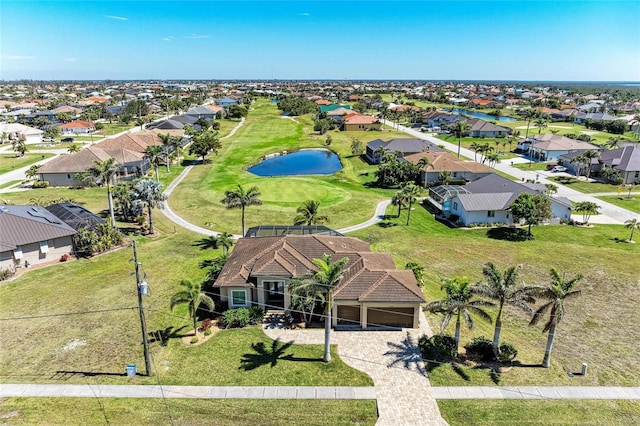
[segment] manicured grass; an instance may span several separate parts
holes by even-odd
[[[487,144],[493,149],[493,152],[498,152],[501,159],[506,159],[518,157],[518,155],[510,151],[517,146],[516,140],[504,138],[479,138],[465,137],[461,139],[461,147],[468,149],[472,149],[472,144],[478,144],[482,145]],[[444,134],[436,136],[437,138],[457,146],[458,142],[458,138],[451,134],[448,135]],[[501,142],[499,146],[496,146],[495,141]],[[478,160],[482,155],[478,152],[477,156]],[[502,142],[506,142],[506,145],[502,145]],[[511,141],[511,145],[509,145],[508,141]]]
[[[123,249],[91,258],[60,263],[44,268],[31,270],[14,280],[0,285],[0,318],[31,318],[0,321],[0,333],[7,344],[0,345],[0,378],[6,382],[46,382],[63,378],[66,383],[86,383],[84,374],[66,372],[104,373],[94,377],[102,383],[124,383],[157,384],[157,377],[138,377],[132,380],[122,377],[126,363],[136,363],[143,372],[144,366],[136,299],[136,289],[130,248]],[[168,335],[166,346],[152,337],[151,349],[154,371],[165,384],[218,385],[322,385],[367,386],[373,384],[368,376],[345,365],[334,351],[334,360],[328,364],[321,362],[323,347],[314,345],[293,346],[283,351],[280,357],[260,356],[252,345],[264,344],[268,354],[273,342],[258,328],[221,331],[203,344],[191,347],[184,345],[179,337],[193,333],[186,306],[179,306],[172,313],[169,309],[169,298],[178,290],[181,279],[202,280],[206,272],[199,267],[200,261],[220,255],[220,250],[202,250],[193,245],[200,237],[179,228],[173,233],[173,224],[157,213],[156,227],[161,235],[153,239],[137,237],[139,258],[150,289],[150,296],[144,299],[149,334],[162,330]],[[242,359],[247,357],[251,361],[247,370],[241,369]],[[73,314],[60,317],[47,316],[61,313]],[[30,300],[26,310],[24,300]]]
[[[385,226],[375,226],[350,234],[370,242],[373,250],[392,253],[397,266],[402,268],[408,262],[416,262],[424,266],[427,283],[424,293],[428,301],[444,298],[440,283],[443,277],[467,276],[472,283],[482,280],[482,265],[491,260],[501,271],[511,266],[519,266],[519,279],[529,284],[543,285],[550,282],[549,269],[555,267],[569,278],[578,273],[585,274],[578,287],[583,292],[581,297],[568,303],[566,316],[559,326],[550,369],[537,368],[544,354],[546,338],[539,327],[527,327],[530,316],[512,308],[507,309],[501,340],[514,344],[519,353],[517,360],[522,364],[499,376],[498,382],[503,385],[638,385],[633,365],[637,362],[635,344],[640,338],[640,330],[634,326],[640,319],[640,312],[637,308],[640,298],[636,291],[638,272],[636,263],[630,260],[640,255],[640,246],[615,242],[614,238],[627,239],[629,233],[620,225],[595,225],[592,229],[566,226],[533,227],[534,241],[511,241],[501,238],[500,231],[483,229],[462,230],[452,229],[436,221],[419,205],[412,213],[410,226],[405,226],[406,211],[399,218],[387,221]],[[462,368],[464,374],[458,374],[445,364],[430,372],[430,380],[435,385],[491,385],[493,381],[487,369],[475,369],[472,364]],[[477,336],[493,337],[493,326],[478,320],[473,331],[462,328],[461,347]],[[569,378],[565,371],[578,371],[583,362],[589,363],[589,376]],[[441,316],[428,315],[434,333],[439,331]],[[394,216],[397,210],[391,206],[386,213]],[[446,332],[453,334],[453,320]]]
[[[18,157],[13,153],[9,154],[0,154],[0,174],[6,173],[11,171],[17,169],[28,166],[32,164],[36,164],[37,162],[53,156],[53,154],[33,154],[27,153],[22,157]]]
[[[13,180],[0,185],[0,189],[7,188],[19,183],[23,181],[20,180]]]
[[[549,178],[551,180],[575,190],[585,193],[613,193],[618,192],[619,186],[611,184],[599,182],[589,182],[569,176],[554,176]],[[621,194],[624,194],[624,189],[623,187]]]
[[[104,398],[6,398],[0,405],[0,416],[11,424],[84,425],[110,424],[115,425],[157,425],[166,424],[189,425],[202,424],[231,425],[262,425],[269,426],[284,425],[374,425],[377,419],[376,406],[375,401],[341,400],[229,400],[204,399],[166,399]],[[3,417],[15,412],[15,416]]]
[[[579,400],[481,400],[443,400],[438,402],[443,417],[452,426],[461,425],[510,425],[517,424],[540,425],[608,425],[612,426],[625,425],[640,425],[640,401],[625,401],[609,400],[605,401]]]
[[[602,196],[597,198],[610,203],[634,212],[640,213],[640,194],[634,194],[629,200],[626,195],[616,196]],[[622,194],[626,194],[623,190]]]
[[[334,228],[355,224],[371,217],[377,203],[384,198],[390,197],[393,191],[366,188],[362,185],[373,181],[376,167],[368,164],[359,157],[351,155],[350,146],[353,138],[358,138],[364,143],[377,138],[389,139],[408,135],[394,132],[346,132],[332,131],[327,135],[319,135],[313,131],[313,122],[309,116],[297,117],[293,120],[280,117],[275,105],[261,99],[255,104],[246,122],[232,138],[222,141],[223,147],[219,154],[211,159],[211,163],[195,167],[172,195],[169,202],[174,211],[200,226],[214,223],[217,230],[240,234],[240,210],[227,210],[220,201],[224,196],[224,191],[232,189],[239,183],[246,188],[256,186],[261,190],[263,206],[251,206],[246,209],[247,227],[270,223],[277,224],[293,223],[296,208],[305,200],[313,199],[321,201],[321,212],[328,215]],[[325,141],[330,134],[334,142],[328,147],[340,155],[344,167],[342,171],[330,176],[259,177],[245,171],[246,167],[257,163],[265,155],[285,150],[292,151],[302,148],[313,148],[326,147]]]
[[[112,124],[107,123],[103,123],[103,129],[98,130],[94,133],[106,136],[110,136],[136,127],[135,124],[131,124],[125,125],[127,124],[111,123]]]
[[[513,164],[513,167],[517,168],[524,171],[543,171],[547,170],[547,165],[553,163],[543,162],[530,162],[532,163],[526,162],[528,163],[523,163]]]

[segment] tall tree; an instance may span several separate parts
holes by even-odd
[[[586,150],[582,155],[583,159],[584,158],[587,165],[587,180],[590,176],[592,165],[592,160],[599,157],[599,155],[598,151],[591,149],[590,150]]]
[[[471,313],[475,314],[484,321],[491,323],[492,321],[490,315],[482,308],[495,306],[493,303],[482,300],[470,300],[474,296],[470,283],[466,277],[456,277],[452,279],[442,279],[441,289],[445,291],[446,295],[443,299],[434,301],[426,305],[425,310],[434,313],[439,313],[444,315],[440,330],[442,335],[453,317],[456,317],[455,334],[456,352],[457,354],[460,338],[461,319],[463,318],[469,329],[474,329],[474,321]]]
[[[467,121],[463,120],[460,120],[455,122],[455,124],[453,128],[454,133],[458,138],[458,146],[457,157],[460,158],[461,144],[461,139],[471,128]]]
[[[536,303],[532,295],[536,291],[537,287],[523,285],[517,286],[517,272],[516,267],[510,267],[503,273],[499,271],[493,263],[489,262],[483,266],[483,272],[486,282],[478,284],[473,288],[473,292],[481,296],[494,300],[498,302],[498,310],[495,321],[493,344],[494,354],[497,358],[502,324],[502,316],[505,303],[518,307],[530,313],[533,312],[528,303]]]
[[[531,225],[536,225],[544,220],[552,217],[550,201],[546,196],[539,194],[534,195],[524,192],[516,198],[509,208],[513,217],[514,223],[523,219],[528,226],[528,236],[532,238]]]
[[[295,293],[300,295],[309,294],[316,294],[320,293],[324,295],[325,307],[325,346],[323,360],[328,363],[331,359],[330,354],[331,307],[332,295],[333,289],[339,284],[343,277],[343,271],[345,266],[348,262],[348,258],[343,258],[334,262],[329,254],[324,254],[322,258],[317,258],[312,260],[317,268],[315,272],[306,277],[305,281],[295,286]]]
[[[401,211],[401,210],[406,204],[406,202],[404,194],[402,190],[400,190],[395,193],[391,200],[392,205],[396,206],[397,205],[398,206],[398,210],[397,217],[400,217]]]
[[[30,166],[28,170],[25,171],[25,175],[27,179],[33,179],[37,176],[37,172],[41,165],[39,165],[35,164],[35,165]]]
[[[588,201],[576,202],[575,208],[576,212],[581,213],[583,217],[583,223],[586,225],[592,215],[598,214],[598,210],[600,209],[600,206],[593,202]]]
[[[67,152],[70,153],[76,153],[80,151],[80,146],[77,144],[73,143],[68,147]]]
[[[233,246],[234,242],[233,236],[230,234],[226,232],[221,232],[217,237],[217,245],[221,247],[222,247],[223,253],[225,257],[228,253],[229,249]]]
[[[107,188],[108,204],[111,222],[110,225],[115,228],[115,220],[111,187],[114,177],[121,166],[114,158],[110,158],[102,162],[94,160],[94,165],[87,170],[94,179],[97,184],[101,185],[105,184]]]
[[[633,241],[633,235],[635,230],[638,229],[640,230],[640,221],[637,220],[639,219],[634,218],[625,221],[625,228],[631,230],[631,233],[628,241]]]
[[[541,117],[538,117],[535,121],[535,123],[534,123],[538,129],[539,136],[542,130],[542,129],[547,128],[547,123],[545,119]]]
[[[217,132],[211,130],[207,130],[195,136],[193,141],[189,147],[189,155],[196,155],[201,158],[204,163],[206,160],[206,156],[213,152],[215,155],[221,147],[221,144],[219,140]]]
[[[167,172],[168,173],[170,172],[169,149],[173,144],[173,139],[174,139],[171,135],[167,133],[168,134],[159,134],[158,136],[162,144],[162,147],[164,155],[164,160],[166,164]]]
[[[403,186],[401,191],[404,199],[408,202],[407,213],[408,211],[406,225],[408,226],[410,222],[411,213],[412,207],[415,202],[420,195],[422,191],[420,187],[412,183],[408,183]]]
[[[298,214],[294,219],[294,225],[301,225],[305,224],[309,226],[314,225],[330,222],[328,216],[324,215],[320,215],[319,210],[320,202],[313,200],[306,200],[296,210]]]
[[[212,312],[215,306],[213,299],[202,291],[202,283],[195,283],[186,279],[180,282],[180,284],[184,289],[176,293],[171,297],[170,304],[170,310],[172,310],[178,305],[187,304],[189,315],[193,319],[194,336],[197,336],[197,311],[200,305],[205,305]]]
[[[537,116],[536,110],[528,109],[521,112],[521,116],[527,121],[525,140],[527,140],[531,121]]]
[[[543,333],[548,332],[548,339],[544,357],[541,365],[547,369],[550,365],[550,357],[558,325],[565,315],[565,300],[571,299],[580,295],[582,291],[573,289],[582,277],[582,275],[577,275],[568,280],[559,274],[556,268],[551,268],[551,282],[549,286],[540,288],[535,292],[535,296],[549,301],[537,309],[532,318],[529,325],[536,325],[545,314],[549,311],[549,318],[543,329]]]
[[[262,201],[260,198],[261,194],[258,188],[254,186],[245,191],[239,183],[236,188],[238,189],[225,191],[225,197],[219,202],[226,204],[228,209],[241,208],[242,235],[244,236],[245,232],[245,208],[252,205],[261,205]]]
[[[150,145],[145,150],[145,158],[149,160],[149,162],[153,165],[155,174],[156,181],[159,181],[159,175],[158,171],[160,162],[163,157],[163,150],[161,146],[155,145]]]
[[[22,136],[21,138],[17,139],[12,142],[12,147],[15,152],[17,152],[19,157],[24,157],[25,153],[29,151],[24,138]]]
[[[163,185],[157,181],[150,179],[140,179],[134,186],[131,192],[131,196],[134,205],[146,206],[147,208],[149,219],[149,231],[153,236],[154,232],[152,213],[152,209],[156,207],[162,208],[164,207],[163,203],[167,198],[163,191]]]

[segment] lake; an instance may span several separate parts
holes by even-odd
[[[259,164],[247,169],[249,172],[259,176],[281,176],[304,175],[329,175],[337,172],[342,169],[342,165],[338,156],[334,152],[323,149],[306,149],[291,153],[279,154],[271,154]]]

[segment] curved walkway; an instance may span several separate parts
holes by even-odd
[[[376,425],[442,425],[447,424],[441,417],[437,403],[434,397],[418,345],[419,338],[423,335],[433,335],[421,310],[419,329],[403,329],[399,331],[337,330],[331,332],[331,342],[337,345],[337,350],[341,359],[350,366],[366,373],[373,379],[379,415]],[[285,341],[294,341],[299,344],[324,344],[324,330],[287,330],[266,325],[263,330],[270,338]]]

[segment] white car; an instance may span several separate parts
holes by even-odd
[[[554,166],[551,171],[554,172],[566,172],[567,170],[567,168],[563,166]]]

